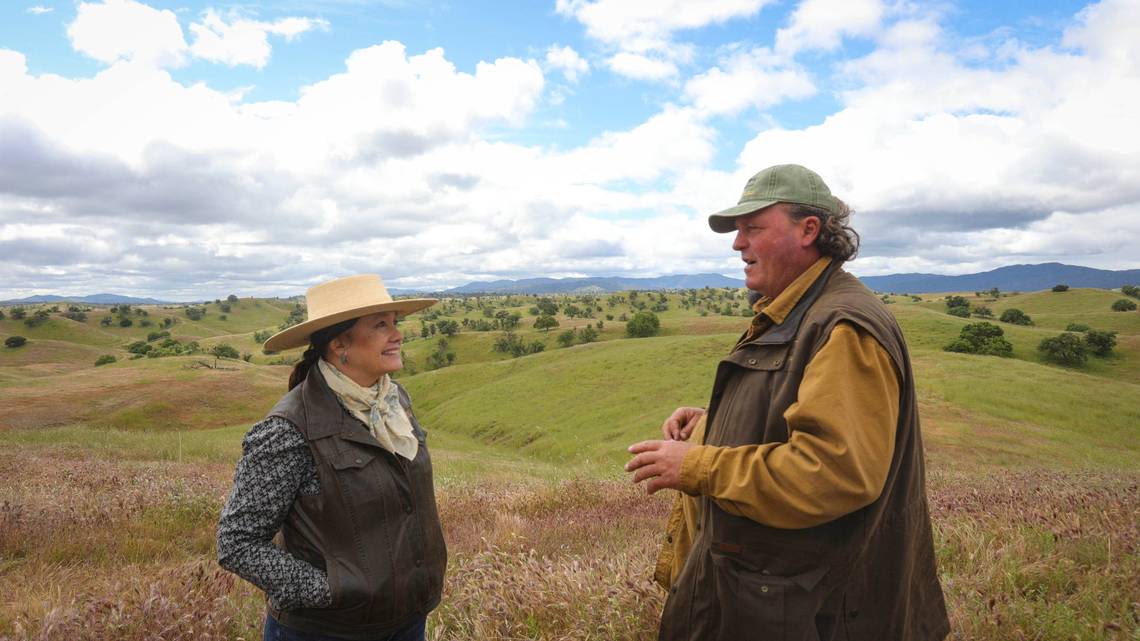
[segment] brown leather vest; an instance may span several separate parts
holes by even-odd
[[[744,641],[751,638],[796,641],[860,640],[869,641],[933,640],[944,638],[950,629],[933,556],[933,543],[925,490],[924,466],[913,375],[903,336],[890,312],[859,281],[833,263],[813,284],[783,322],[741,346],[719,364],[708,411],[707,444],[725,446],[788,441],[789,433],[782,414],[796,401],[804,370],[839,321],[851,322],[872,335],[886,349],[900,374],[900,411],[890,469],[881,496],[870,505],[828,523],[805,529],[778,529],[727,513],[706,497],[701,498],[695,543],[665,604],[660,639]]]
[[[383,637],[408,624],[413,617],[429,613],[440,601],[447,554],[435,500],[431,462],[425,442],[425,434],[411,410],[410,401],[403,387],[399,388],[400,398],[420,444],[415,460],[409,461],[384,450],[363,424],[342,407],[316,367],[312,367],[305,381],[286,394],[268,415],[281,417],[294,424],[308,442],[316,463],[321,490],[319,495],[298,497],[281,528],[281,545],[291,554],[327,571],[333,604],[325,609],[270,610],[272,615],[285,626],[306,632],[356,639]]]

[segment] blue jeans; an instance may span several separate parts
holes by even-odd
[[[263,635],[263,641],[345,641],[340,637],[336,637],[299,631],[280,625],[271,615],[267,615]],[[426,616],[414,620],[407,626],[386,637],[377,638],[373,641],[425,641]]]

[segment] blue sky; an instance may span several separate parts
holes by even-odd
[[[919,2],[868,0],[656,0],[574,0],[438,3],[401,1],[162,2],[6,2],[0,5],[0,264],[0,296],[107,291],[167,297],[294,293],[319,280],[359,272],[379,272],[395,287],[442,287],[501,278],[713,272],[741,276],[729,239],[707,230],[707,213],[734,204],[747,177],[771,163],[800,162],[817,170],[854,209],[865,247],[849,269],[860,275],[906,272],[967,273],[1009,264],[1055,261],[1112,269],[1140,268],[1140,139],[1128,106],[1140,98],[1140,7],[1136,2]]]

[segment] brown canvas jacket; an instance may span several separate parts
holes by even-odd
[[[366,427],[342,408],[316,367],[311,368],[305,381],[289,392],[269,413],[292,422],[306,439],[314,456],[322,493],[312,496],[299,496],[282,527],[281,545],[291,554],[327,571],[332,599],[330,607],[270,611],[284,625],[301,631],[353,639],[371,639],[385,636],[406,625],[414,617],[429,613],[440,601],[447,554],[435,500],[431,462],[425,442],[426,436],[411,408],[406,391],[399,387],[401,400],[420,445],[415,459],[410,461],[386,451],[368,431]]]
[[[790,438],[784,413],[796,400],[805,369],[839,323],[849,323],[872,336],[888,352],[899,377],[899,408],[889,468],[881,493],[871,504],[823,524],[797,529],[780,529],[729,513],[703,495],[691,520],[692,549],[678,569],[667,560],[659,564],[659,579],[673,580],[662,617],[661,640],[761,639],[815,640],[932,640],[945,638],[949,627],[934,560],[914,384],[905,342],[894,319],[877,298],[836,263],[824,270],[782,322],[747,340],[719,364],[707,415],[705,444],[730,447],[748,444],[786,442]],[[685,535],[685,514],[674,512],[668,537]]]

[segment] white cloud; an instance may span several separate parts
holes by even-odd
[[[638,53],[622,52],[609,58],[606,63],[614,72],[630,78],[642,80],[662,80],[676,76],[679,72],[676,64],[670,60]]]
[[[26,8],[26,13],[36,15],[40,15],[52,12],[54,10],[53,8],[39,5],[34,5]]]
[[[240,65],[249,65],[259,69],[264,67],[270,58],[271,48],[268,39],[269,34],[281,36],[290,40],[305,32],[317,29],[326,31],[330,25],[322,19],[291,17],[272,22],[264,22],[236,17],[227,23],[211,8],[205,12],[200,21],[190,24],[190,30],[194,35],[194,41],[189,52],[196,57],[233,66]]]
[[[589,63],[584,59],[571,47],[554,45],[548,48],[545,57],[546,65],[551,68],[560,70],[569,82],[577,82],[580,76],[589,72]]]
[[[884,11],[882,0],[802,0],[793,13],[789,26],[778,30],[776,38],[776,50],[781,53],[792,54],[809,49],[833,50],[839,47],[843,36],[865,36],[874,34],[879,27]]]
[[[721,61],[720,65],[690,79],[685,86],[685,95],[703,114],[736,114],[748,107],[762,109],[778,104],[784,100],[808,97],[815,93],[816,89],[807,72],[762,48],[746,52],[738,52]]]
[[[587,28],[587,34],[616,52],[608,58],[607,64],[615,73],[639,80],[662,80],[674,77],[678,72],[677,64],[688,62],[692,55],[692,46],[674,41],[675,32],[694,29],[754,15],[771,0],[706,0],[699,2],[683,0],[557,0],[556,11],[579,21]]]
[[[105,63],[113,63],[120,60],[128,60],[163,67],[176,67],[185,64],[186,45],[182,30],[174,13],[168,10],[158,10],[132,0],[106,0],[101,4],[82,2],[78,5],[76,18],[69,26],[67,32],[74,50]]]

